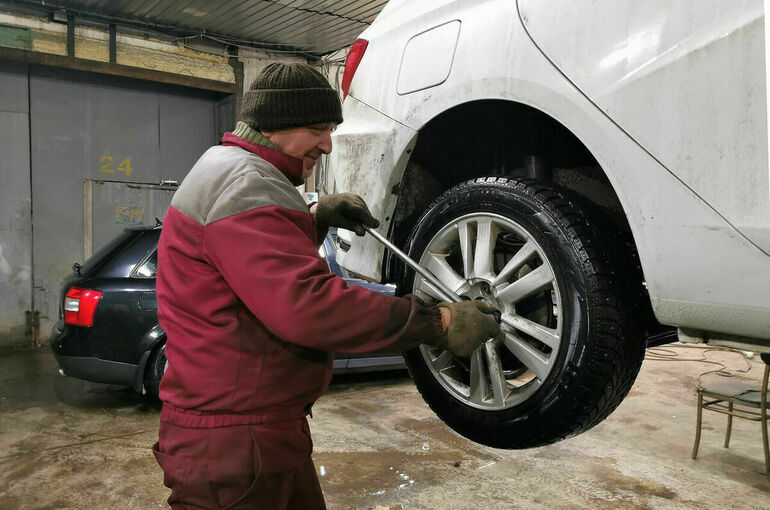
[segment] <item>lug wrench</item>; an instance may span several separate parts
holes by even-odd
[[[431,285],[444,295],[447,301],[456,302],[464,301],[460,297],[439,280],[428,270],[422,267],[396,246],[374,229],[364,226],[364,230],[374,237],[378,241],[391,251],[395,255],[419,274]]]

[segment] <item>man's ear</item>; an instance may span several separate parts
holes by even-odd
[[[260,130],[260,131],[266,138],[270,139],[273,135],[275,132],[271,130]]]

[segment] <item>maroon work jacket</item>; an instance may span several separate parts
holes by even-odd
[[[165,217],[158,250],[157,294],[159,323],[167,335],[166,354],[169,364],[159,391],[164,404],[161,420],[188,427],[209,427],[290,420],[305,416],[316,399],[326,391],[332,374],[332,353],[392,352],[410,349],[441,334],[441,316],[437,308],[425,305],[413,296],[393,298],[347,283],[331,273],[319,254],[315,220],[295,187],[301,181],[302,161],[228,133],[220,146],[212,147],[201,157],[180,186]]]

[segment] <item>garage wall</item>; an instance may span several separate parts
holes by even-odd
[[[0,62],[0,138],[0,177],[1,181],[0,190],[0,344],[11,343],[24,337],[24,312],[31,309],[32,272],[31,235],[31,204],[29,147],[28,70],[26,65]]]
[[[31,166],[34,230],[34,297],[36,309],[40,310],[42,331],[47,334],[58,315],[58,297],[62,278],[71,271],[72,263],[84,261],[84,180],[157,184],[165,180],[181,181],[203,152],[217,141],[216,111],[222,95],[213,93],[122,78],[47,67],[31,67],[29,78],[31,129]],[[138,223],[136,214],[127,215],[121,212],[125,204],[114,203],[114,210],[93,217],[94,226],[104,222],[128,227]],[[93,244],[94,253],[101,246]],[[152,218],[144,218],[144,222],[153,222]]]
[[[25,310],[40,310],[42,340],[46,339],[58,315],[58,298],[62,279],[70,273],[73,263],[84,261],[84,181],[158,185],[162,181],[181,181],[203,152],[218,141],[223,126],[232,124],[232,96],[151,82],[50,67],[0,62],[0,161],[3,183],[0,188],[0,345],[24,341]],[[109,210],[97,208],[92,219],[95,231],[98,225],[121,229],[139,222],[152,223],[159,212],[149,206],[145,216],[120,214],[122,205],[118,199]],[[93,251],[99,248],[95,237]]]
[[[144,81],[59,68],[0,61],[0,174],[3,184],[0,188],[0,346],[24,342],[25,311],[36,309],[41,313],[41,338],[45,341],[58,314],[59,285],[74,263],[84,261],[84,181],[95,183],[91,190],[99,190],[98,181],[155,184],[168,180],[180,182],[204,150],[217,141],[222,132],[232,129],[236,117],[233,96]],[[254,77],[270,62],[308,62],[305,58],[241,48],[238,58],[243,65],[243,89],[247,90]],[[100,222],[116,222],[117,214],[104,214],[104,208],[97,208],[92,219],[95,232]]]

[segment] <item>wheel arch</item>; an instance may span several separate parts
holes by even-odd
[[[136,369],[133,386],[134,390],[140,393],[144,394],[144,387],[145,375],[147,364],[155,351],[161,345],[165,344],[166,338],[166,333],[158,323],[146,333],[140,341],[137,348],[140,353],[139,362]]]
[[[600,209],[622,230],[627,232],[631,250],[637,251],[635,239],[621,200],[606,171],[599,163],[590,148],[571,130],[551,115],[538,108],[509,99],[478,99],[454,105],[436,115],[421,126],[398,189],[398,196],[389,233],[390,240],[402,247],[422,213],[438,196],[453,186],[467,180],[485,176],[523,176],[552,182],[570,190]],[[387,251],[383,263],[384,281],[399,281],[403,264]],[[650,334],[656,334],[661,327],[654,318],[650,302],[647,298]],[[645,278],[640,264],[640,285]]]
[[[422,125],[402,177],[390,232],[391,239],[400,245],[406,239],[422,211],[442,193],[453,186],[470,179],[486,176],[524,176],[554,182],[571,189],[610,212],[628,228],[623,208],[613,186],[589,149],[564,125],[543,111],[523,103],[505,99],[479,99],[456,105],[436,115]],[[392,265],[386,265],[386,276],[390,280]]]

